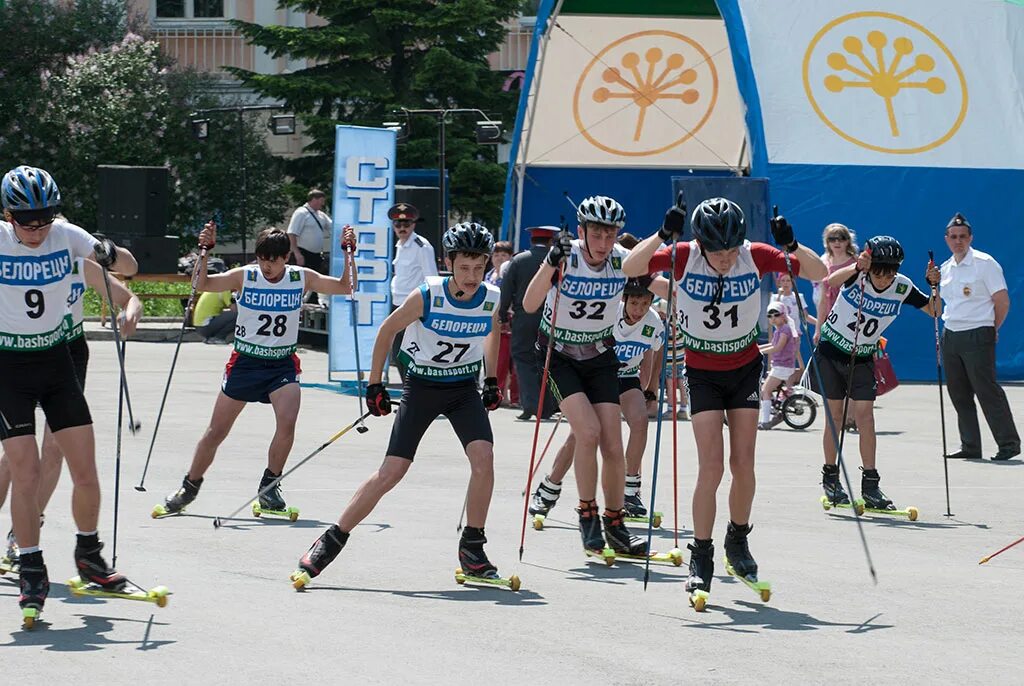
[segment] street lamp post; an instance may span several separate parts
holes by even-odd
[[[246,112],[263,111],[272,111],[286,109],[280,105],[249,105],[241,106],[210,108],[196,111],[191,114],[193,131],[197,138],[204,141],[208,136],[209,119],[199,118],[214,113],[231,112],[236,113],[238,122],[239,162],[242,186],[242,192],[239,213],[239,225],[241,229],[241,235],[243,263],[247,263],[247,173],[245,157],[244,126],[244,116]],[[293,115],[276,115],[271,118],[270,129],[274,135],[290,135],[295,133],[295,119]]]

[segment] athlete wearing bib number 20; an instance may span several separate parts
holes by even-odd
[[[695,241],[676,244],[684,229],[686,210],[681,193],[658,233],[642,241],[627,259],[624,267],[628,275],[656,274],[672,269],[673,242],[675,254],[675,276],[678,286],[677,312],[681,342],[686,348],[686,375],[699,468],[693,499],[694,537],[687,590],[696,609],[702,609],[710,589],[714,566],[712,540],[718,487],[724,474],[725,454],[722,419],[729,417],[729,465],[731,470],[730,519],[723,547],[732,571],[750,582],[757,582],[757,566],[747,545],[755,486],[754,463],[762,358],[757,346],[758,324],[761,307],[760,280],[765,273],[787,270],[785,254],[772,246],[746,241],[747,226],[743,211],[732,201],[722,198],[706,199],[695,208],[690,219]],[[792,255],[794,274],[817,280],[825,276],[825,268],[813,252],[797,243],[785,218],[771,222],[774,239]]]
[[[255,245],[257,264],[234,268],[223,274],[208,275],[206,258],[197,265],[196,290],[202,292],[236,291],[238,311],[233,352],[225,368],[221,390],[215,403],[209,425],[196,446],[190,468],[178,489],[167,496],[164,503],[154,510],[154,516],[177,513],[194,500],[219,446],[223,442],[241,411],[250,402],[269,403],[275,412],[276,428],[268,450],[268,464],[260,480],[259,492],[280,477],[292,446],[301,397],[299,384],[300,364],[295,352],[299,317],[304,293],[310,291],[335,295],[350,294],[348,262],[342,275],[336,278],[320,274],[308,268],[287,265],[291,246],[287,234],[275,227],[260,232]],[[298,511],[285,505],[279,482],[257,498],[260,509],[276,514],[297,515]],[[210,221],[199,235],[199,245],[212,249],[216,241],[216,225]],[[355,249],[355,231],[346,225],[342,232],[341,247]]]
[[[102,546],[96,533],[100,506],[100,491],[95,462],[95,443],[91,416],[75,371],[66,341],[65,318],[71,293],[74,265],[79,258],[99,261],[130,276],[137,271],[137,264],[129,252],[116,246],[108,239],[99,239],[58,217],[61,198],[56,182],[45,170],[22,165],[5,173],[0,188],[4,221],[0,221],[0,431],[0,437],[12,476],[11,506],[15,537],[21,549],[19,600],[26,626],[31,626],[42,609],[50,588],[39,539],[39,453],[35,438],[35,407],[40,405],[56,440],[66,455],[74,481],[72,512],[79,533],[74,555],[80,577],[114,591],[122,588],[127,580],[108,565],[101,555]]]
[[[382,497],[400,482],[411,466],[424,433],[438,416],[444,414],[461,441],[471,468],[466,503],[466,522],[458,548],[459,564],[465,575],[500,583],[496,567],[488,559],[483,547],[486,542],[484,529],[493,489],[493,438],[487,411],[497,409],[501,399],[495,374],[500,340],[498,321],[499,290],[483,280],[495,241],[486,227],[473,221],[451,226],[441,239],[451,277],[428,277],[426,283],[412,292],[382,323],[375,340],[366,398],[369,411],[377,417],[391,413],[391,400],[382,382],[383,368],[398,332],[405,330],[400,354],[408,368],[386,455],[380,467],[363,482],[334,525],[327,529],[300,560],[292,582],[299,588],[318,575],[340,553],[354,528],[372,512]],[[482,395],[477,388],[477,378],[482,365],[486,376]]]
[[[578,207],[578,240],[572,240],[567,230],[560,233],[554,241],[548,255],[530,283],[523,299],[523,309],[529,313],[544,308],[537,346],[538,358],[543,366],[549,336],[554,342],[547,371],[549,383],[563,416],[568,419],[575,441],[573,461],[579,499],[579,527],[584,549],[588,554],[601,555],[606,545],[619,554],[644,557],[647,553],[646,541],[630,534],[624,522],[625,463],[620,424],[618,361],[615,350],[614,329],[618,319],[618,307],[627,279],[622,266],[628,252],[617,243],[617,235],[626,223],[626,212],[618,202],[604,195],[585,198]],[[597,503],[598,464],[596,452],[601,449],[605,510],[602,516]],[[553,310],[558,291],[558,312]]]
[[[874,355],[883,332],[897,318],[903,304],[911,305],[932,316],[939,316],[942,301],[936,296],[930,298],[918,289],[909,278],[898,272],[904,258],[903,248],[896,239],[888,236],[878,236],[868,240],[863,251],[853,263],[834,272],[828,279],[829,288],[840,288],[835,304],[822,323],[820,343],[815,354],[823,388],[818,388],[817,378],[812,376],[812,387],[825,398],[835,426],[842,426],[844,406],[848,398],[847,418],[852,417],[857,425],[862,466],[861,494],[867,508],[878,510],[894,510],[895,506],[879,488],[880,478],[876,466],[876,436],[873,411],[876,389],[874,373]],[[826,496],[833,504],[848,504],[851,500],[840,483],[836,449],[831,430],[823,433],[824,465],[822,471],[822,484]],[[939,283],[939,269],[930,263],[926,270],[926,279],[931,283]]]

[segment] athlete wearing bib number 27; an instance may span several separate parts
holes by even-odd
[[[445,232],[442,243],[451,277],[428,277],[426,283],[412,292],[382,323],[375,341],[366,395],[368,410],[377,417],[391,413],[391,399],[381,382],[384,366],[396,335],[405,329],[400,353],[408,368],[386,455],[379,469],[363,482],[335,524],[325,531],[302,557],[292,578],[298,589],[318,575],[340,553],[354,528],[372,512],[382,497],[402,480],[412,464],[423,435],[439,415],[445,415],[461,441],[471,468],[466,504],[466,522],[457,551],[463,575],[490,582],[504,583],[484,552],[486,520],[493,489],[493,438],[487,411],[497,409],[501,401],[495,374],[500,338],[498,319],[499,290],[483,280],[495,241],[486,227],[473,221],[454,225]],[[477,389],[477,376],[482,365],[486,376],[482,395]]]
[[[335,278],[320,274],[308,268],[287,265],[291,242],[286,233],[275,227],[260,232],[255,245],[257,264],[232,269],[221,275],[208,275],[206,259],[200,260],[195,288],[201,292],[236,291],[238,309],[233,352],[225,368],[221,391],[216,400],[210,423],[195,449],[191,465],[179,489],[167,496],[163,504],[154,509],[153,516],[177,513],[194,500],[219,446],[227,436],[240,412],[249,402],[270,403],[275,415],[276,429],[268,451],[268,465],[261,478],[258,491],[262,491],[282,473],[294,440],[295,425],[300,406],[299,361],[295,354],[299,316],[304,293],[310,291],[335,295],[349,295],[348,263],[341,277]],[[297,515],[298,510],[287,508],[278,483],[258,498],[259,509],[275,514]],[[216,225],[210,221],[199,235],[199,245],[212,249],[216,241]],[[354,230],[346,226],[342,232],[341,248],[354,247],[356,239]]]
[[[936,294],[930,298],[918,289],[909,278],[898,272],[904,258],[903,248],[894,237],[878,236],[868,240],[863,251],[854,263],[836,271],[828,278],[828,287],[840,289],[833,308],[822,323],[820,343],[815,353],[823,388],[817,388],[817,379],[812,377],[812,386],[825,398],[835,426],[842,426],[846,399],[851,403],[846,414],[853,417],[858,428],[862,470],[861,494],[867,509],[894,511],[895,507],[879,488],[880,478],[876,466],[876,437],[873,412],[876,389],[874,373],[874,354],[884,330],[896,319],[904,302],[932,316],[940,314],[941,302]],[[827,499],[834,504],[849,504],[851,499],[840,484],[836,448],[831,431],[824,431],[823,438],[825,463],[822,470],[822,483]],[[930,263],[925,274],[929,283],[939,283],[939,269]]]
[[[755,486],[754,455],[757,427],[762,358],[757,346],[758,322],[761,309],[760,279],[766,273],[786,270],[785,254],[772,246],[746,241],[747,226],[743,211],[733,202],[722,197],[701,201],[690,218],[695,241],[675,244],[675,277],[679,285],[677,313],[685,354],[691,413],[699,467],[693,499],[694,539],[687,587],[692,605],[701,610],[707,600],[714,568],[712,539],[718,487],[724,472],[723,418],[727,415],[729,426],[729,465],[731,470],[730,517],[724,544],[729,571],[756,586],[758,569],[747,545]],[[627,275],[655,274],[672,269],[673,248],[661,243],[677,241],[683,230],[686,213],[681,194],[675,206],[668,210],[661,231],[640,243],[624,263]],[[793,273],[811,279],[823,279],[826,270],[815,254],[795,241],[791,227],[783,220],[771,223],[774,239],[794,257]]]

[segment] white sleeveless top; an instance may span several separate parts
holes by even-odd
[[[618,374],[619,378],[638,377],[644,354],[649,350],[660,350],[663,342],[665,327],[658,313],[652,309],[648,309],[644,317],[634,324],[627,324],[624,317],[624,303],[619,306],[619,318],[614,333],[616,354],[620,364]]]
[[[831,310],[822,326],[821,338],[847,354],[854,353],[854,342],[856,338],[856,356],[865,357],[873,354],[884,331],[898,316],[904,300],[915,286],[907,276],[897,273],[895,280],[882,293],[876,290],[868,277],[858,277],[852,286],[843,285]],[[860,327],[856,325],[860,308]]]
[[[267,281],[257,265],[247,265],[244,269],[242,290],[237,299],[237,314],[234,347],[240,354],[263,359],[280,359],[290,356],[296,349],[300,315],[305,284],[305,270],[301,267],[288,265],[281,279],[274,283]]]

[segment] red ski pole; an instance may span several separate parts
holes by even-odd
[[[1021,537],[1012,543],[993,553],[989,555],[984,557],[979,561],[979,565],[987,563],[990,559],[999,555],[1009,549],[1023,542],[1024,542],[1024,537]]]

